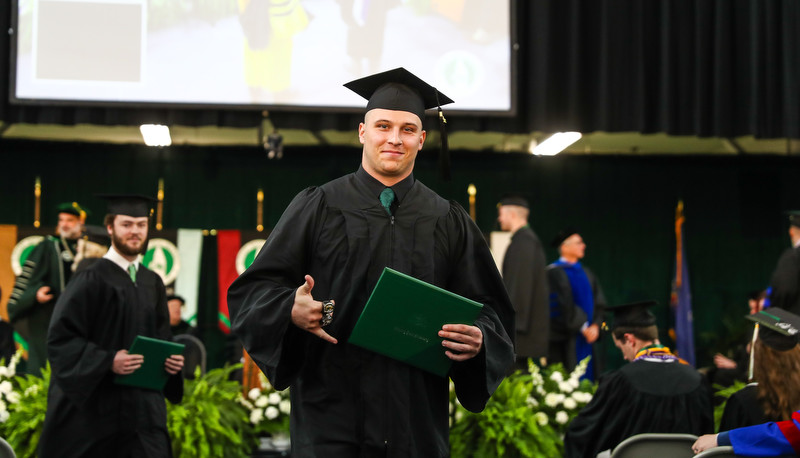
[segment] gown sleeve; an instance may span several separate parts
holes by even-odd
[[[484,304],[475,324],[483,333],[483,347],[477,356],[467,361],[455,362],[451,369],[450,376],[454,383],[457,397],[464,407],[473,412],[481,412],[489,398],[502,381],[514,361],[514,311],[502,280],[482,234],[463,209],[457,203],[451,203],[451,208],[447,218],[447,228],[448,240],[451,244],[449,250],[455,257],[451,264],[452,268],[447,289],[455,293]]]
[[[24,263],[21,274],[16,279],[8,305],[9,322],[13,323],[31,312],[34,307],[38,305],[36,298],[36,292],[44,285],[44,278],[51,263],[50,254],[52,252],[50,240],[46,238],[33,249]]]
[[[248,353],[267,376],[274,387],[279,390],[287,388],[300,371],[309,334],[292,325],[291,315],[296,289],[304,283],[304,276],[307,272],[308,259],[312,250],[319,220],[324,209],[324,193],[318,188],[308,188],[296,196],[287,208],[251,266],[234,281],[228,290],[228,304],[233,332],[240,340]]]
[[[614,419],[621,416],[611,414],[615,409],[629,401],[626,397],[631,393],[631,387],[619,373],[610,373],[601,379],[599,386],[592,399],[569,424],[564,441],[566,458],[589,457],[593,458],[600,452],[610,449],[624,439],[627,433],[625,425],[615,424]]]
[[[770,422],[758,425],[735,429],[718,434],[718,445],[731,445],[737,455],[761,456],[791,456],[795,454],[800,455],[800,411],[793,413],[793,419],[779,422]]]
[[[90,340],[94,315],[93,304],[103,303],[101,290],[104,290],[94,271],[85,271],[72,277],[70,284],[58,299],[49,325],[47,344],[52,373],[51,377],[56,380],[66,396],[74,403],[81,405],[89,398],[108,373],[113,363],[115,352],[107,350]]]

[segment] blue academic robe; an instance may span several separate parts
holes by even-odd
[[[733,446],[735,454],[762,457],[773,456],[796,455],[800,456],[800,411],[793,413],[792,420],[776,422],[770,422],[758,425],[734,429],[729,431],[720,433],[717,440],[719,446],[724,446],[728,445]]]

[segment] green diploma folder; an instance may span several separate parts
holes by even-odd
[[[483,306],[479,303],[389,268],[385,268],[358,320],[348,342],[444,377],[453,363],[445,354],[446,348],[442,346],[443,339],[437,335],[444,324],[464,324],[473,325]]]
[[[144,356],[144,361],[141,367],[129,375],[116,375],[114,381],[117,384],[161,391],[171,375],[166,372],[164,365],[167,358],[171,355],[177,355],[182,353],[185,346],[174,342],[161,340],[137,335],[129,350],[129,354],[139,354]]]

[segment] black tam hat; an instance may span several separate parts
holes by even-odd
[[[426,109],[438,108],[439,123],[441,140],[440,168],[445,179],[449,179],[449,153],[447,144],[446,121],[440,106],[453,103],[451,99],[432,86],[402,67],[375,74],[346,83],[344,86],[368,100],[366,110],[379,109],[410,112],[417,115],[423,123]]]
[[[792,349],[797,345],[800,338],[800,317],[785,310],[772,307],[751,315],[747,315],[746,318],[761,325],[758,335],[758,339],[771,348],[780,351],[786,351]]]
[[[111,195],[108,194],[99,196],[107,201],[107,214],[124,215],[132,217],[149,217],[151,214],[152,203],[157,200],[149,197],[138,195]]]
[[[648,309],[659,304],[654,300],[645,301],[607,307],[606,310],[613,314],[613,321],[610,327],[611,330],[621,327],[629,327],[642,328],[651,326],[656,324],[656,318]]]
[[[573,227],[567,227],[567,228],[560,230],[551,242],[551,245],[556,248],[560,247],[563,242],[568,238],[573,235],[578,233],[577,229]]]
[[[786,212],[788,216],[790,225],[793,226],[800,228],[800,211],[794,210],[796,211],[790,211]]]

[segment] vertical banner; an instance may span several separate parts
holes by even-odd
[[[226,334],[230,334],[230,322],[227,303],[227,291],[232,282],[237,278],[238,274],[236,267],[236,258],[241,246],[241,233],[237,230],[221,230],[217,232],[218,264],[218,292],[219,328]]]
[[[674,320],[673,331],[677,354],[693,366],[696,365],[692,308],[687,258],[686,260],[684,222],[685,222],[683,201],[679,201],[676,211],[675,225],[676,243],[675,273],[672,284],[671,305]]]
[[[12,253],[17,242],[17,226],[13,225],[0,225],[0,288],[2,291],[0,298],[0,314],[3,320],[8,320],[7,308],[7,304],[13,288],[15,280],[15,275],[12,269]]]
[[[182,265],[175,282],[175,294],[185,298],[185,305],[182,311],[182,318],[192,325],[197,327],[197,317],[200,273],[200,268],[202,260],[202,247],[203,239],[202,230],[198,229],[178,229],[177,238],[177,246]]]

